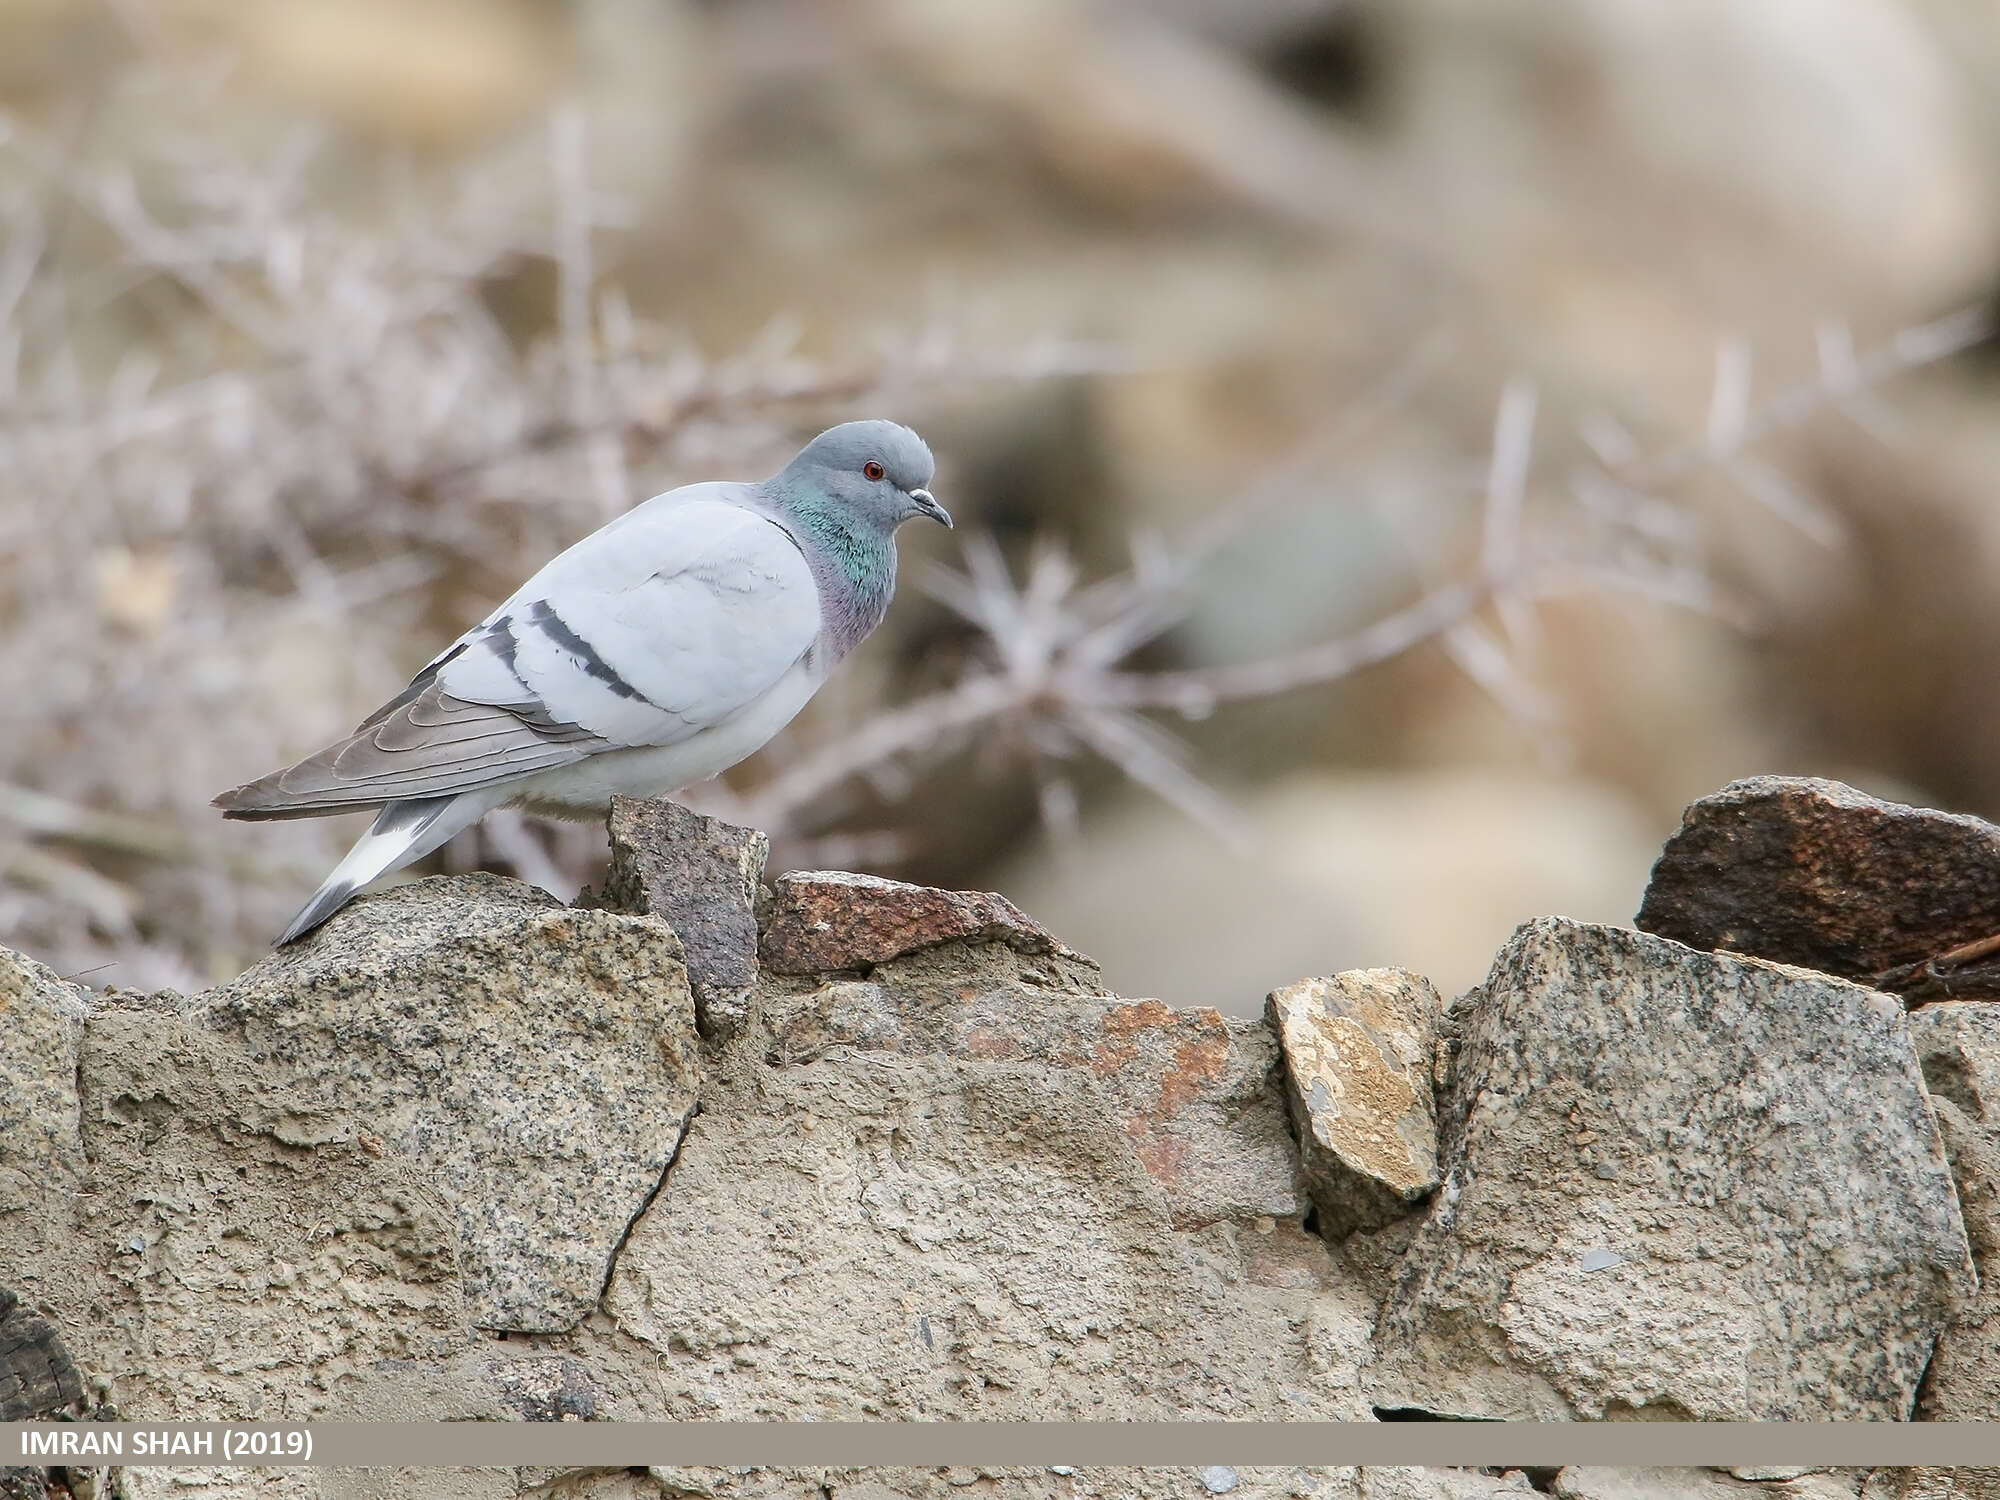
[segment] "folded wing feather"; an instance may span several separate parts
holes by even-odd
[[[415,677],[410,686],[337,745],[215,799],[226,814],[243,819],[315,816],[404,799],[476,790],[576,762],[609,749],[677,744],[728,719],[768,692],[819,637],[820,613],[816,584],[796,544],[774,523],[701,485],[691,495],[660,496],[567,550]]]

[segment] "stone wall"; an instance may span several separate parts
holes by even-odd
[[[2000,1237],[2000,992],[1981,966],[2000,831],[1812,782],[1760,781],[1697,804],[1663,855],[1637,931],[1541,917],[1518,930],[1481,986],[1445,1004],[1421,977],[1387,970],[1309,977],[1274,994],[1262,1021],[1105,994],[1093,964],[1001,898],[822,872],[762,881],[762,841],[661,804],[619,804],[608,894],[571,906],[487,875],[427,880],[360,900],[318,933],[205,995],[86,993],[24,956],[0,953],[0,1417],[595,1420],[678,1418],[1066,1419],[1471,1417],[1897,1420],[2000,1417],[2000,1321],[1982,1284]],[[1922,1472],[1622,1477],[1572,1470],[1478,1479],[1577,1497],[1785,1494],[1896,1500]],[[1454,1471],[1155,1471],[1132,1493],[1369,1496],[1456,1500]],[[844,1493],[854,1476],[649,1474],[504,1476],[551,1496]],[[1082,1493],[1077,1475],[1007,1470],[979,1478],[992,1494]],[[338,1476],[272,1472],[257,1493],[359,1493]],[[937,1474],[870,1475],[876,1493],[943,1494]],[[107,1480],[138,1497],[161,1482],[132,1469]]]

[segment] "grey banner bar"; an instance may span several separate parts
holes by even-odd
[[[871,1422],[457,1423],[340,1423],[310,1425],[178,1423],[0,1423],[0,1463],[82,1466],[171,1464],[507,1467],[519,1465],[796,1465],[824,1467],[899,1465],[1370,1466],[2000,1465],[2000,1423],[1573,1423],[875,1423]]]

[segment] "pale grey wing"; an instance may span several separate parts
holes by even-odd
[[[698,498],[632,518],[615,538],[616,546],[675,556],[675,564],[606,588],[603,572],[622,566],[616,558],[559,558],[532,596],[517,595],[505,619],[516,641],[507,681],[492,680],[488,664],[470,657],[441,665],[438,679],[448,691],[483,701],[499,701],[518,688],[548,715],[622,746],[668,746],[723,723],[764,696],[817,643],[822,623],[817,585],[796,543],[771,520],[722,499]]]
[[[740,501],[756,487],[732,482],[711,482],[680,487],[644,501],[566,549],[535,573],[516,592],[424,667],[406,688],[356,728],[366,730],[419,696],[448,664],[493,637],[495,626],[506,627],[554,593],[578,596],[591,593],[614,595],[641,585],[662,571],[661,557],[673,555],[677,524],[673,513],[697,507],[686,519],[691,555],[700,553],[700,536],[716,528],[702,525],[701,507],[719,502],[733,514],[741,514]],[[489,664],[473,662],[459,668],[460,687],[467,700],[498,705],[533,704],[533,694],[518,683],[492,675]],[[511,662],[512,641],[505,644]]]
[[[698,495],[663,507],[657,499],[569,549],[491,616],[433,662],[347,740],[216,800],[228,816],[256,818],[312,816],[389,801],[470,791],[567,765],[612,748],[674,744],[723,721],[760,698],[815,644],[819,628],[818,593],[802,556],[786,534],[766,519],[726,501]]]
[[[611,746],[582,727],[558,721],[529,701],[508,705],[473,702],[452,695],[439,680],[444,666],[483,656],[499,657],[507,648],[504,630],[472,642],[462,642],[347,739],[289,767],[217,797],[216,804],[228,816],[240,818],[311,817],[408,799],[455,795],[573,763]]]

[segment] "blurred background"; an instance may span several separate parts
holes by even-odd
[[[775,869],[827,863],[1005,893],[1104,966],[1118,992],[1249,1012],[1273,984],[1354,965],[1404,964],[1460,990],[1518,921],[1542,912],[1626,922],[1684,803],[1747,773],[1830,774],[1879,794],[1999,817],[2000,372],[1983,320],[2000,275],[2000,9],[1963,0],[621,0],[0,0],[0,939],[94,985],[201,988],[251,964],[366,819],[225,825],[207,799],[342,735],[546,558],[636,500],[689,479],[762,476],[830,421],[890,415],[929,437],[959,533],[910,530],[892,617],[780,743],[687,800],[773,829]],[[428,867],[512,870],[568,898],[602,869],[603,833],[496,814]]]

